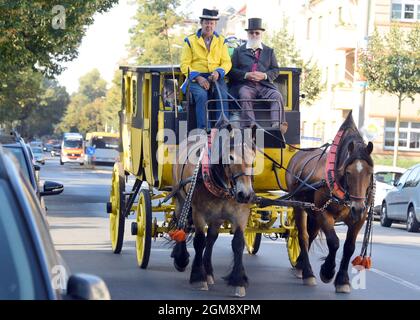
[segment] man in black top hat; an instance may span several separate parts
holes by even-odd
[[[274,102],[270,102],[272,127],[280,129],[285,134],[287,127],[284,110],[284,103],[283,98],[277,87],[273,82],[279,76],[279,69],[274,50],[262,43],[262,34],[265,30],[262,26],[262,20],[259,18],[250,18],[248,21],[248,28],[246,29],[248,37],[247,43],[235,49],[232,58],[232,69],[229,74],[232,84],[231,89],[233,93],[241,99],[256,99],[256,98],[277,100]],[[242,114],[244,125],[255,123],[255,116],[252,102],[241,102],[241,106],[244,111]]]

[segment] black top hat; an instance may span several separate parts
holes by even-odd
[[[201,17],[200,15],[200,19],[211,20],[219,20],[218,13],[219,13],[218,10],[203,9],[203,12]]]
[[[263,29],[262,26],[262,19],[260,18],[251,18],[249,19],[248,20],[248,28],[244,30],[246,31],[253,30],[260,30],[265,31],[264,27]]]

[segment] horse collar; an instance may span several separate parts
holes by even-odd
[[[208,135],[208,139],[206,147],[204,148],[204,152],[202,162],[202,173],[204,184],[207,190],[214,195],[219,198],[228,199],[233,199],[233,190],[225,188],[220,187],[218,183],[214,179],[211,168],[211,157],[210,153],[212,142],[215,137],[217,131],[214,129],[212,129],[210,135]]]
[[[326,173],[326,181],[330,191],[332,195],[336,196],[340,200],[344,201],[346,196],[346,192],[338,181],[336,174],[337,152],[339,146],[343,136],[345,130],[341,130],[337,132],[337,133],[329,150],[327,155],[326,168],[325,175]]]

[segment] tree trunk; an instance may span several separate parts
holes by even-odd
[[[402,101],[402,97],[400,94],[398,97],[398,109],[396,121],[395,126],[394,145],[393,162],[393,166],[397,166],[398,151],[399,141],[399,135],[400,121],[401,107]]]

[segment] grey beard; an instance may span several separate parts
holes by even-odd
[[[248,46],[252,48],[253,49],[259,48],[262,42],[260,39],[255,40],[253,39],[248,39],[248,43],[247,41]]]

